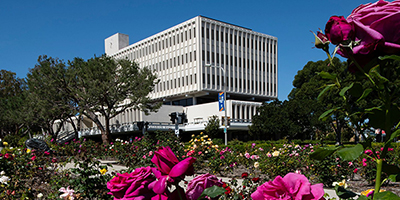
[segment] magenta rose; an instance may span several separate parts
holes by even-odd
[[[386,2],[388,1],[379,0],[378,2],[361,5],[355,9],[353,11],[347,18],[347,22],[354,24],[356,37],[356,40],[360,40],[360,45],[353,48],[353,54],[368,54],[374,51],[378,51],[379,54],[400,54],[400,1]]]
[[[331,43],[336,45],[344,41],[350,40],[354,40],[354,29],[352,24],[348,23],[346,19],[342,16],[332,16],[327,23],[325,29],[325,34],[327,37],[331,42]]]
[[[169,173],[171,170],[179,161],[175,155],[170,148],[170,147],[166,146],[168,147],[159,147],[159,149],[153,153],[155,154],[151,160],[158,168],[163,174],[169,174]]]
[[[149,199],[156,195],[148,185],[156,180],[152,172],[152,168],[148,166],[149,167],[143,167],[135,169],[132,173],[117,174],[114,178],[107,182],[107,188],[111,191],[107,194],[114,195],[114,200],[125,199]]]
[[[196,177],[190,181],[187,187],[186,193],[187,199],[192,200],[197,200],[205,189],[211,187],[215,185],[221,187],[222,187],[223,184],[221,180],[217,180],[219,179],[214,175],[208,174],[209,173],[201,175],[200,175]]]
[[[158,194],[163,194],[165,191],[168,184],[171,184],[178,180],[179,182],[179,176],[183,179],[185,175],[193,175],[194,173],[193,163],[194,163],[196,159],[192,157],[189,157],[184,160],[179,161],[175,155],[169,147],[160,147],[156,152],[155,150],[154,155],[151,160],[157,167],[157,169],[152,171],[158,180],[155,182],[153,190]]]
[[[276,199],[285,199],[290,200],[290,199],[313,200],[322,200],[324,195],[323,184],[319,184],[311,185],[308,180],[304,175],[295,173],[289,173],[284,177],[278,176],[272,181],[267,182],[257,188],[257,189],[251,196],[253,200]]]

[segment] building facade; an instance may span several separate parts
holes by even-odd
[[[277,57],[277,38],[272,36],[257,32],[247,28],[202,16],[198,16],[137,42],[129,45],[129,36],[121,33],[114,34],[105,40],[105,53],[109,56],[119,59],[128,59],[139,63],[139,67],[148,67],[157,75],[160,81],[149,96],[155,101],[163,101],[163,107],[160,111],[168,111],[175,110],[179,112],[185,112],[189,122],[182,126],[183,131],[191,131],[204,130],[204,125],[212,115],[217,115],[221,119],[224,113],[218,111],[218,93],[224,91],[224,69],[226,73],[227,109],[227,115],[231,122],[229,129],[246,130],[251,122],[252,116],[256,115],[256,109],[265,101],[277,99],[277,68],[278,64]],[[170,117],[164,112],[153,113],[147,116],[137,110],[129,110],[115,118],[112,123],[130,123],[135,121],[168,122]]]
[[[105,50],[106,54],[115,58],[125,58],[136,61],[142,66],[149,67],[158,75],[160,82],[156,85],[155,90],[150,96],[155,100],[162,100],[173,105],[182,105],[186,106],[210,102],[217,99],[216,94],[224,89],[224,74],[221,69],[206,67],[206,63],[226,69],[227,83],[227,93],[231,99],[250,100],[260,102],[277,98],[277,38],[242,27],[201,16],[198,16],[145,39],[130,45],[128,36],[118,33],[105,40]],[[112,40],[119,41],[117,46],[112,44]]]

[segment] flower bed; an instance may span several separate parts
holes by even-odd
[[[181,161],[191,157],[197,160],[191,164],[196,169],[202,169],[202,174],[209,174],[221,176],[226,176],[236,179],[244,179],[245,189],[235,181],[225,183],[225,192],[230,191],[226,196],[230,198],[242,196],[249,197],[259,185],[280,176],[282,177],[291,172],[301,173],[309,180],[311,184],[322,183],[331,188],[331,182],[351,179],[354,175],[354,169],[358,169],[357,174],[362,175],[364,168],[362,158],[366,158],[367,154],[358,160],[350,164],[333,156],[325,162],[316,161],[309,158],[309,154],[318,149],[320,145],[272,144],[266,144],[258,142],[243,143],[239,151],[233,146],[224,147],[213,144],[212,140],[202,134],[193,137],[193,141],[185,145],[174,140],[172,132],[169,137],[163,136],[165,141],[160,139],[136,138],[131,142],[118,139],[107,145],[98,144],[92,141],[83,139],[60,145],[53,142],[48,142],[55,153],[38,152],[20,148],[6,148],[0,158],[0,172],[4,171],[3,176],[10,178],[2,183],[4,190],[0,193],[0,197],[4,199],[18,199],[22,197],[28,197],[34,199],[41,195],[48,199],[57,199],[62,193],[58,191],[62,186],[67,190],[68,185],[76,197],[90,199],[94,198],[107,199],[112,198],[108,194],[107,183],[115,174],[106,173],[110,166],[102,165],[97,159],[102,158],[114,158],[121,164],[127,166],[128,170],[119,173],[132,173],[133,169],[149,166],[157,166],[152,161],[159,149],[170,145],[171,152],[177,156],[177,160]],[[393,161],[399,163],[399,156],[394,153],[400,150],[397,144],[389,154]],[[60,167],[72,162],[78,164],[67,171],[59,171]],[[23,178],[25,173],[31,176]],[[366,190],[373,187],[367,185]],[[170,174],[165,170],[163,174]],[[358,178],[364,178],[364,176],[358,176]],[[200,138],[199,142],[194,140]],[[374,146],[379,150],[379,146]]]

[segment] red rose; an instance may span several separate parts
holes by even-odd
[[[253,180],[252,181],[256,183],[257,182],[261,179],[259,177],[255,177],[251,179]]]
[[[229,186],[225,188],[226,192],[225,190],[225,194],[227,194],[227,195],[231,193],[232,190]]]
[[[243,173],[242,173],[241,177],[243,178],[247,178],[249,174],[245,172]]]

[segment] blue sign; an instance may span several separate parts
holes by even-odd
[[[225,110],[224,99],[224,92],[222,92],[218,94],[219,106],[219,110],[220,112]]]

